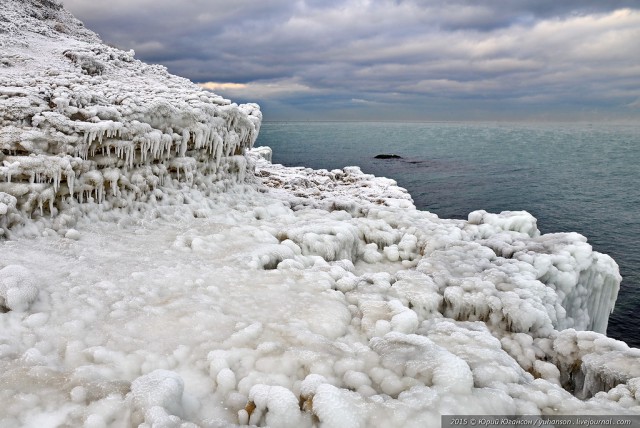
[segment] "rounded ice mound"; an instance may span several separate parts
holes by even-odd
[[[318,386],[313,401],[313,410],[315,414],[321,422],[321,426],[331,428],[360,428],[364,427],[364,418],[362,412],[362,407],[356,404],[352,393],[329,384],[323,384]]]
[[[26,311],[37,298],[39,291],[35,278],[28,269],[20,265],[8,265],[0,270],[0,307],[10,310],[17,311]]]
[[[251,153],[252,153],[265,160],[269,162],[273,161],[272,160],[272,150],[270,147],[266,146],[262,146],[258,147],[255,147],[251,149]]]
[[[504,211],[499,214],[489,213],[484,210],[477,210],[468,214],[468,223],[476,225],[488,225],[499,230],[512,231],[523,233],[533,237],[539,236],[540,232],[537,227],[537,220],[529,213],[525,211]]]
[[[175,372],[159,369],[137,378],[131,383],[131,395],[135,410],[132,415],[132,421],[136,426],[153,415],[153,420],[157,419],[159,408],[164,409],[165,412],[159,412],[163,415],[167,416],[171,415],[180,417],[182,414],[182,399],[184,388],[184,382],[180,376]]]
[[[298,400],[294,394],[288,389],[280,386],[271,386],[260,384],[252,386],[249,394],[250,404],[246,409],[239,411],[239,419],[241,423],[262,426],[265,422],[267,426],[288,428],[300,427],[303,423]]]

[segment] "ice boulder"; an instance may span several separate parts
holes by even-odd
[[[302,426],[303,416],[300,411],[298,398],[288,389],[280,386],[270,386],[261,384],[257,384],[252,387],[249,394],[249,403],[246,408],[239,412],[239,418],[241,423],[262,426],[269,426],[287,428],[293,428]]]
[[[344,389],[340,389],[330,384],[323,384],[318,386],[313,401],[313,412],[320,421],[322,426],[330,428],[358,428],[366,426],[365,421],[365,416],[361,405],[358,405],[359,397],[355,394]]]
[[[525,211],[505,211],[499,214],[489,213],[484,210],[472,211],[468,216],[468,224],[483,225],[485,229],[494,228],[500,230],[513,231],[526,234],[532,237],[539,236],[540,233],[537,227],[537,219]]]
[[[39,289],[35,278],[28,269],[20,265],[8,265],[0,270],[0,309],[19,311],[26,311],[36,299],[39,293]]]
[[[182,404],[182,399],[184,388],[184,382],[180,376],[175,372],[159,369],[137,378],[132,382],[130,395],[134,410],[132,414],[132,425],[137,426],[144,421],[151,423],[150,426],[162,422],[179,421],[183,411]]]

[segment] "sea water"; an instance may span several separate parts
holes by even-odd
[[[479,209],[495,212],[507,210],[526,210],[538,218],[538,227],[543,233],[576,231],[586,236],[595,250],[611,255],[619,265],[623,280],[615,309],[609,320],[608,336],[628,342],[629,346],[640,347],[640,138],[640,125],[628,124],[469,123],[305,122],[264,122],[256,145],[270,146],[273,150],[273,162],[291,166],[331,169],[357,164],[365,172],[394,179],[410,192],[418,209],[431,211],[443,218],[466,219],[469,212]],[[374,159],[377,154],[397,154],[401,159]]]

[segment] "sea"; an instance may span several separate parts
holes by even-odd
[[[629,346],[640,347],[640,124],[574,123],[358,122],[267,122],[263,123],[256,146],[270,146],[273,150],[273,162],[289,166],[304,166],[316,169],[334,169],[357,164],[364,172],[393,179],[409,191],[418,209],[430,211],[442,218],[466,219],[469,212],[480,209],[492,212],[526,210],[536,217],[542,233],[575,231],[585,235],[595,250],[611,255],[619,265],[623,280],[614,311],[610,317],[607,335],[626,342]],[[397,154],[401,159],[374,159],[377,154]]]

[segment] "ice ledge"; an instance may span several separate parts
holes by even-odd
[[[144,64],[134,59],[133,52],[125,52],[102,44],[96,35],[87,30],[55,1],[41,0],[20,1],[8,0],[0,12],[0,20],[13,24],[0,35],[3,63],[0,72],[0,190],[9,203],[3,202],[0,224],[5,235],[34,221],[56,228],[56,218],[74,211],[78,204],[96,204],[101,209],[131,206],[134,201],[151,202],[162,199],[169,203],[168,190],[185,186],[218,191],[245,179],[247,162],[237,158],[256,141],[262,117],[257,104],[237,105],[182,78],[169,74],[164,67]]]
[[[621,278],[617,264],[611,257],[594,251],[584,236],[574,233],[540,234],[535,217],[524,211],[493,214],[482,211],[471,212],[468,221],[440,219],[433,214],[416,210],[408,193],[391,180],[366,174],[353,167],[333,171],[290,168],[270,164],[262,154],[271,152],[267,147],[250,151],[257,164],[256,174],[270,192],[288,198],[294,210],[313,208],[347,213],[357,219],[340,226],[318,223],[310,227],[291,226],[279,236],[300,246],[302,254],[313,254],[328,260],[349,259],[352,263],[384,260],[414,267],[435,291],[424,311],[426,317],[432,309],[459,321],[483,321],[497,329],[544,338],[554,331],[570,328],[605,333],[618,294]],[[275,266],[282,258],[269,261]],[[423,306],[415,303],[414,311]]]
[[[308,257],[320,257],[328,262],[347,261],[358,267],[367,264],[401,264],[403,270],[371,274],[367,284],[352,276],[336,280],[335,289],[348,295],[369,287],[375,290],[388,290],[387,302],[365,302],[362,306],[362,328],[370,339],[394,332],[411,333],[419,331],[426,335],[439,319],[463,323],[481,322],[501,343],[501,347],[517,361],[521,368],[539,378],[549,379],[581,399],[588,399],[602,391],[615,395],[640,374],[636,369],[638,351],[605,336],[609,316],[615,304],[621,280],[617,264],[611,257],[594,251],[584,236],[574,233],[540,234],[535,218],[526,212],[506,212],[495,214],[479,211],[471,213],[468,221],[448,220],[415,209],[407,192],[391,180],[364,174],[357,168],[329,171],[271,165],[265,158],[269,148],[251,151],[256,160],[256,174],[271,193],[289,202],[291,210],[319,209],[331,212],[331,217],[344,219],[339,223],[329,220],[290,226],[274,233],[282,245],[256,251],[257,267],[282,270],[294,269],[309,265]]]

